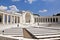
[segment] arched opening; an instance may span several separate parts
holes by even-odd
[[[26,23],[30,23],[31,21],[31,15],[28,13],[26,13],[25,17]]]

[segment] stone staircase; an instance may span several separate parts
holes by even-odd
[[[44,27],[27,27],[26,29],[30,32],[35,36],[38,38],[46,38],[47,36],[47,40],[49,38],[53,38],[51,39],[56,38],[60,38],[60,27],[58,28],[57,26],[54,30],[54,27],[50,28]],[[23,31],[21,27],[17,27],[13,28],[5,29],[3,35],[7,35],[16,36],[23,36]]]
[[[60,32],[60,30],[56,30],[47,28],[27,28],[27,30],[29,30],[32,34],[37,35],[47,35],[50,34],[48,35],[52,34],[51,35],[55,34],[59,34]]]
[[[19,36],[23,36],[22,30],[23,32],[22,28],[16,27],[14,28],[5,29],[4,32],[1,33],[4,35],[10,35],[15,36],[13,35]]]

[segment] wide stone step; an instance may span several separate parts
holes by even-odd
[[[41,35],[46,34],[59,34],[60,32],[60,31],[56,30],[49,29],[39,28],[30,28],[28,29],[27,27],[27,30],[31,32],[33,34],[43,34]]]
[[[2,31],[2,34],[7,35],[23,35],[23,33],[21,32],[23,32],[22,28],[11,28],[9,29],[5,29],[3,33]]]

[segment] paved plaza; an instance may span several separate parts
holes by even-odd
[[[30,32],[35,36],[38,38],[45,39],[60,39],[60,27],[27,27],[26,29]],[[19,27],[15,27],[11,28],[5,29],[4,28],[4,32],[2,32],[3,30],[0,30],[0,34],[5,35],[11,36],[14,37],[23,37],[23,28]]]

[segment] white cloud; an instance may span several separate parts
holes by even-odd
[[[9,9],[5,6],[1,5],[0,8],[0,10],[6,10]]]
[[[23,1],[26,3],[27,3],[27,0]]]
[[[18,9],[17,8],[15,5],[8,6],[10,7],[1,5],[0,8],[1,11],[13,12],[18,12],[20,10]],[[8,8],[9,8],[9,9],[8,10]]]
[[[14,2],[19,1],[21,0],[12,0]]]
[[[20,10],[18,9],[17,8],[15,5],[11,5],[10,7],[9,5],[10,11],[14,11],[18,12]]]
[[[43,13],[49,11],[45,9],[43,10],[39,10],[39,12]]]
[[[25,0],[25,3],[29,2],[31,4],[37,0]]]

